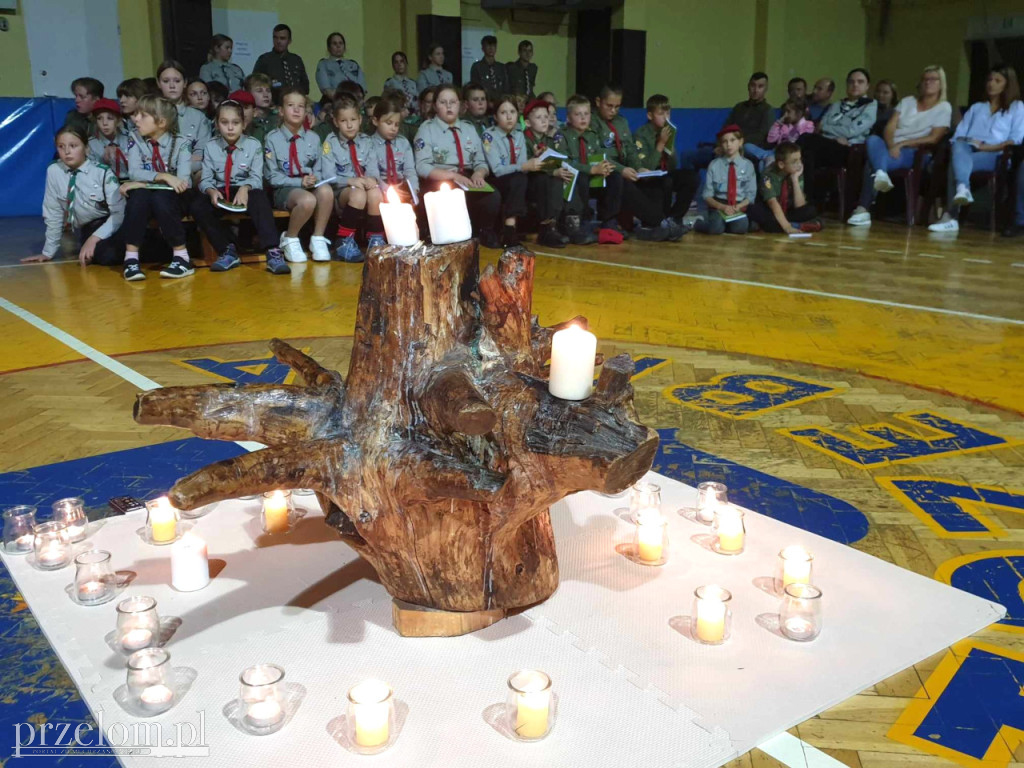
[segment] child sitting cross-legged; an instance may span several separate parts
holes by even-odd
[[[761,183],[761,200],[755,202],[747,209],[748,217],[766,232],[792,234],[820,231],[823,226],[814,207],[807,203],[803,187],[803,167],[800,148],[792,142],[783,142],[776,147],[773,162],[763,175]]]
[[[747,234],[749,223],[745,214],[747,208],[755,199],[757,190],[755,170],[752,163],[743,156],[743,134],[738,125],[730,124],[721,129],[717,135],[719,156],[714,159],[708,167],[703,195],[708,207],[707,219],[699,219],[694,226],[694,230],[707,234],[718,235],[728,232],[732,234]]]

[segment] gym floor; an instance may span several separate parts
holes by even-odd
[[[966,226],[955,239],[884,222],[859,229],[831,225],[808,241],[762,235],[708,237],[692,234],[675,244],[574,247],[537,256],[534,309],[543,325],[585,314],[605,353],[628,351],[637,359],[636,404],[642,421],[660,430],[662,445],[654,469],[689,483],[723,478],[739,502],[834,538],[906,568],[999,601],[1009,608],[1005,621],[884,681],[790,731],[802,741],[826,752],[839,765],[869,768],[920,766],[1023,766],[1024,604],[1022,600],[1024,483],[1024,244]],[[6,219],[0,255],[0,333],[6,340],[0,362],[0,507],[23,502],[27,487],[53,484],[36,498],[82,495],[97,514],[111,495],[147,493],[210,460],[182,430],[136,426],[130,414],[136,392],[148,386],[231,381],[285,382],[290,374],[272,360],[265,341],[274,335],[289,340],[329,366],[346,372],[362,267],[342,263],[293,265],[291,276],[270,276],[257,262],[220,275],[198,268],[193,278],[125,283],[117,270],[80,267],[73,258],[44,265],[19,265],[18,258],[40,250],[42,223],[34,219]],[[15,722],[82,722],[90,717],[10,580],[0,567],[0,628],[5,650],[0,676],[3,733]],[[754,751],[729,765],[748,768],[804,764]],[[60,764],[98,763],[67,756]],[[498,252],[481,251],[482,262],[493,261]]]

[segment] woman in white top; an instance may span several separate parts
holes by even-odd
[[[951,141],[946,200],[949,208],[939,221],[928,228],[935,232],[957,232],[959,228],[957,219],[960,206],[971,204],[973,200],[970,189],[970,175],[976,171],[993,171],[1003,150],[1007,147],[1024,140],[1024,108],[1019,100],[1020,94],[1016,73],[1012,67],[999,65],[989,71],[986,84],[987,100],[972,105],[958,126]]]
[[[946,74],[941,66],[929,66],[924,69],[919,82],[916,96],[908,96],[901,100],[885,128],[883,137],[870,135],[866,142],[868,160],[865,165],[859,205],[848,220],[848,224],[858,226],[871,225],[870,208],[878,192],[886,192],[894,188],[888,172],[912,167],[918,147],[938,144],[949,130],[952,114],[951,106],[946,99]]]

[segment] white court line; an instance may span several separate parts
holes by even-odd
[[[904,251],[895,250],[887,249],[875,249],[879,253],[894,255],[904,255]]]
[[[625,269],[715,282],[761,288],[812,296],[853,301],[901,309],[907,309],[951,316],[960,317],[1024,326],[1024,320],[1020,320],[1002,317],[920,305],[916,305],[871,298],[761,282],[675,271],[651,267],[608,262],[546,252],[535,251],[535,253],[546,257],[613,268]]]
[[[1024,262],[1015,262],[1011,264],[1011,267],[1016,268],[1024,268]]]
[[[991,264],[993,260],[986,259],[968,258],[964,258],[963,261],[965,262],[985,264]]]
[[[944,255],[927,253],[918,253],[918,256],[923,257],[937,259],[944,259],[945,257]]]
[[[844,768],[845,764],[787,732],[784,732],[757,746],[760,750],[791,768]]]
[[[847,250],[862,251],[863,247],[843,245],[839,245],[837,249]]]
[[[828,247],[828,244],[822,243],[818,243],[807,241],[803,244],[807,246],[818,247]]]
[[[0,307],[25,321],[70,348],[143,390],[162,388],[160,384],[148,378],[32,313],[0,297]],[[239,445],[249,451],[258,450],[266,446],[255,441],[234,441]]]

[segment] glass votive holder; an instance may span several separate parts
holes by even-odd
[[[286,714],[282,686],[284,671],[281,667],[271,664],[260,664],[245,669],[240,676],[239,719],[242,726],[246,731],[255,735],[266,735],[278,731],[284,725]]]
[[[663,565],[668,561],[669,541],[667,530],[667,520],[655,510],[647,509],[641,509],[636,519],[633,552],[635,556],[635,561],[642,565],[653,566]]]
[[[720,554],[729,555],[738,555],[744,551],[745,539],[744,513],[742,509],[732,504],[725,504],[715,506],[712,528],[715,538],[713,549]]]
[[[797,545],[790,545],[779,552],[774,579],[774,587],[777,594],[783,595],[786,587],[793,583],[810,584],[812,580],[813,566],[813,556],[804,547]]]
[[[169,710],[175,704],[175,696],[173,675],[170,665],[170,653],[160,648],[148,648],[131,653],[127,661],[127,685],[129,697],[134,705],[148,715],[155,715]]]
[[[287,533],[291,528],[293,517],[293,506],[291,490],[275,490],[263,493],[263,499],[261,519],[264,533],[272,534],[281,533]]]
[[[698,484],[697,489],[696,520],[709,525],[713,522],[715,509],[720,505],[728,504],[728,490],[726,485],[722,483],[709,481]]]
[[[822,627],[822,591],[814,585],[799,583],[792,583],[785,587],[780,613],[780,629],[787,638],[800,642],[812,641],[820,634]]]
[[[116,606],[117,620],[116,642],[122,653],[128,655],[143,649],[158,646],[160,642],[160,619],[156,609],[157,603],[154,598],[147,596],[138,596],[123,600]]]
[[[509,689],[506,704],[507,726],[519,741],[536,741],[544,738],[550,731],[555,723],[556,709],[551,680],[547,674],[538,670],[521,670],[509,676],[507,684]]]
[[[354,750],[361,754],[373,754],[381,752],[388,748],[396,738],[395,729],[395,711],[392,689],[385,682],[370,679],[353,686],[348,692],[348,700],[346,721],[347,737]]]
[[[692,635],[694,639],[703,644],[718,645],[729,639],[731,632],[732,613],[729,606],[732,596],[729,591],[717,585],[706,585],[697,588],[694,593],[694,599],[691,619]]]
[[[61,521],[49,521],[44,523],[37,524],[34,529],[33,546],[36,567],[43,570],[55,570],[65,567],[71,562],[72,556],[71,540],[65,523]]]
[[[630,491],[630,513],[634,521],[641,510],[649,509],[660,510],[661,504],[661,490],[659,485],[641,480],[631,486]]]
[[[76,543],[85,539],[87,535],[88,519],[85,513],[84,502],[82,498],[74,497],[69,497],[57,501],[52,504],[52,519],[56,521],[62,521],[67,524],[68,532],[72,543]]]
[[[73,595],[76,602],[83,605],[95,605],[111,601],[116,594],[117,578],[111,566],[111,553],[103,550],[90,550],[77,555],[74,559],[76,570]]]
[[[180,537],[180,520],[179,511],[172,505],[166,495],[147,502],[146,539],[148,543],[156,545],[166,545],[172,543]]]
[[[35,522],[36,507],[27,505],[19,505],[6,509],[3,513],[3,545],[5,554],[26,554],[33,550],[33,542]]]

